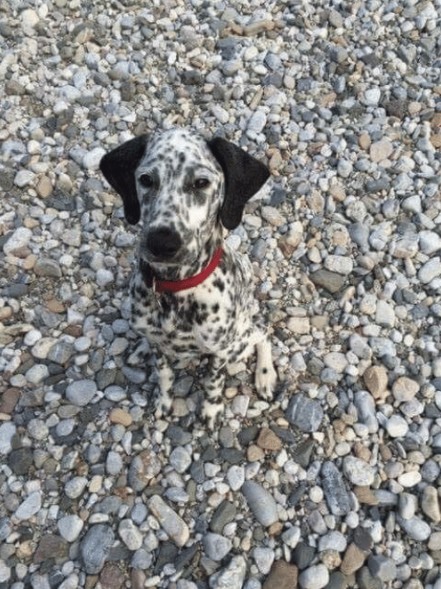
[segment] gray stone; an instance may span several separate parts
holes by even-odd
[[[114,541],[114,533],[109,525],[105,524],[97,524],[90,527],[81,541],[80,546],[80,554],[87,574],[94,575],[99,573],[102,569],[104,565]]]
[[[435,278],[441,275],[441,257],[435,257],[430,259],[422,266],[418,272],[418,278],[423,284],[427,284],[431,282]]]
[[[302,431],[307,432],[314,432],[318,430],[322,421],[324,414],[319,401],[311,399],[305,395],[300,393],[291,398],[285,413],[286,417],[289,422],[297,427]]]
[[[76,541],[80,534],[83,528],[84,524],[83,520],[77,515],[73,514],[64,516],[58,520],[57,525],[61,536],[68,542],[72,542]]]
[[[221,561],[230,551],[232,547],[232,543],[231,540],[219,534],[210,532],[204,536],[203,540],[203,544],[206,555],[210,558],[215,561]]]
[[[236,506],[231,502],[225,499],[215,510],[211,519],[210,524],[210,531],[220,534],[223,530],[226,525],[235,519],[236,514],[237,510]]]
[[[332,514],[339,516],[346,515],[352,510],[352,502],[344,483],[343,478],[339,470],[334,463],[328,461],[323,464],[321,471],[322,484],[327,504]]]
[[[75,405],[82,407],[87,405],[93,398],[97,390],[97,384],[92,380],[84,379],[82,380],[75,381],[67,386],[66,391],[66,396],[69,401]]]
[[[148,502],[148,507],[149,509],[157,519],[161,526],[173,542],[180,547],[184,546],[189,538],[189,530],[187,525],[181,517],[163,501],[161,497],[155,494]]]
[[[179,473],[184,473],[190,466],[192,461],[191,456],[185,448],[180,447],[176,447],[171,453],[169,459],[171,466]]]
[[[15,518],[21,521],[30,519],[34,515],[40,510],[42,503],[42,499],[40,491],[35,491],[30,493],[26,499],[19,505],[14,514]]]
[[[380,554],[378,555],[370,555],[368,562],[368,567],[372,575],[379,578],[384,582],[390,582],[396,579],[397,573],[397,568],[393,560],[384,556]]]
[[[209,580],[210,589],[242,589],[245,577],[247,565],[245,559],[241,556],[234,556],[228,565],[220,571],[212,575]]]
[[[259,484],[254,481],[246,481],[242,487],[241,490],[247,501],[249,507],[258,521],[266,527],[278,521],[277,505],[272,495]]]
[[[162,469],[162,465],[156,454],[151,450],[148,449],[141,452],[133,458],[130,464],[128,475],[128,482],[131,488],[136,492],[142,491],[149,483]]]
[[[317,286],[324,288],[333,294],[339,292],[343,287],[345,283],[346,279],[344,275],[333,272],[326,269],[320,269],[310,274],[310,278],[313,283]]]
[[[329,572],[327,568],[324,564],[319,564],[310,567],[301,572],[299,576],[299,584],[302,589],[322,589],[328,584],[329,580]]]
[[[343,461],[343,472],[350,482],[358,486],[370,486],[374,480],[375,472],[373,468],[364,461],[358,458],[351,456],[346,456]]]
[[[421,542],[426,541],[429,537],[431,533],[431,529],[430,525],[423,520],[415,516],[415,517],[408,519],[404,519],[397,515],[397,520],[402,529],[406,532],[409,537],[416,541]]]
[[[16,432],[16,426],[11,422],[6,422],[0,425],[0,454],[7,455],[12,449],[12,440]]]
[[[131,519],[123,519],[119,524],[118,529],[118,533],[120,537],[129,550],[135,551],[141,548],[143,541],[143,535]]]

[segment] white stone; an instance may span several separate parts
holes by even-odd
[[[20,188],[22,188],[32,183],[35,177],[34,173],[28,170],[20,170],[16,175],[14,179],[14,184]]]
[[[416,471],[411,471],[401,474],[397,479],[399,484],[406,488],[412,487],[418,484],[422,479],[420,472]]]
[[[364,461],[358,458],[351,456],[346,456],[343,461],[343,471],[348,480],[355,485],[362,486],[370,486],[374,482],[375,474],[373,467],[372,467]]]
[[[13,233],[6,242],[3,247],[4,254],[10,254],[15,250],[20,249],[26,247],[29,243],[32,237],[32,232],[30,229],[23,227],[18,227]]]
[[[399,437],[404,437],[407,433],[409,428],[407,423],[405,419],[398,415],[392,415],[388,420],[386,428],[389,435],[394,438]]]
[[[35,491],[30,493],[26,499],[22,502],[14,513],[14,517],[21,521],[29,519],[39,511],[42,503],[41,494],[39,491]]]
[[[434,257],[426,262],[420,269],[418,273],[418,278],[423,284],[427,284],[431,282],[435,278],[441,275],[441,261],[440,257]]]
[[[84,524],[83,520],[79,516],[75,515],[68,515],[61,518],[57,523],[58,529],[62,537],[68,542],[74,542],[79,536],[83,528]]]
[[[325,268],[330,271],[338,273],[338,274],[347,275],[351,273],[353,269],[353,263],[351,258],[345,256],[331,255],[326,256],[324,263]]]
[[[106,152],[102,147],[96,147],[84,155],[82,163],[84,167],[89,170],[98,170],[100,162],[102,158]]]
[[[10,422],[6,422],[0,425],[0,455],[4,455],[9,453],[12,449],[12,439],[16,432],[16,426]]]
[[[436,233],[432,231],[424,230],[419,233],[419,245],[421,250],[423,254],[429,255],[441,249],[441,237]]]

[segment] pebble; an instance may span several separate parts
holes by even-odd
[[[300,573],[299,578],[299,584],[302,589],[321,589],[327,585],[329,581],[329,572],[326,566],[322,564],[318,564],[310,567]]]
[[[230,551],[232,547],[232,543],[231,540],[219,534],[210,532],[204,536],[203,541],[204,551],[208,557],[215,561],[221,561]]]
[[[77,406],[83,407],[89,404],[93,398],[97,390],[97,386],[95,381],[87,379],[83,379],[81,380],[75,381],[68,385],[66,389],[66,398],[72,403]]]
[[[392,393],[396,401],[403,403],[407,402],[412,401],[420,389],[419,384],[414,380],[405,376],[403,376],[396,379],[392,386]]]
[[[416,516],[409,519],[405,519],[398,517],[397,520],[403,530],[403,531],[407,533],[409,537],[416,541],[421,542],[426,541],[429,537],[431,533],[431,529],[430,525],[420,518]]]
[[[148,508],[158,520],[161,526],[173,542],[179,547],[184,546],[189,538],[189,530],[187,525],[181,517],[163,501],[161,497],[157,495],[155,495],[148,500]]]
[[[27,497],[18,507],[14,513],[15,518],[20,521],[28,520],[37,513],[38,513],[42,505],[42,496],[40,491],[32,491]]]
[[[247,566],[244,557],[240,555],[233,557],[228,565],[210,577],[209,582],[210,589],[242,589],[246,573]]]
[[[128,475],[128,482],[130,486],[135,492],[139,492],[145,489],[149,482],[157,476],[161,472],[162,466],[161,462],[156,454],[150,450],[144,450],[133,458],[130,464]]]
[[[405,419],[399,415],[392,415],[387,421],[386,429],[388,434],[393,438],[398,438],[406,436],[409,429],[409,427]]]
[[[322,408],[319,402],[309,398],[302,394],[298,394],[291,398],[286,411],[286,417],[288,421],[304,432],[310,432],[317,431],[324,417]]]
[[[114,534],[111,527],[106,524],[95,524],[89,528],[80,543],[80,553],[87,574],[94,575],[101,571],[108,556],[111,548],[114,542]]]
[[[253,481],[246,481],[242,486],[241,490],[247,501],[249,507],[256,519],[263,525],[267,527],[278,521],[278,515],[276,502],[270,493],[260,485]]]
[[[387,372],[384,366],[371,366],[366,369],[363,375],[363,378],[365,386],[375,399],[383,399],[386,392],[388,383],[388,377]]]
[[[262,589],[292,589],[297,587],[298,573],[297,567],[282,560],[278,560],[273,563],[269,574],[263,584]]]
[[[441,257],[434,257],[429,260],[422,266],[418,272],[418,278],[421,283],[425,284],[429,283],[436,278],[441,275]]]
[[[73,514],[74,515],[67,515],[59,519],[57,523],[58,529],[63,539],[70,543],[75,542],[78,538],[84,526],[83,520],[77,515]]]
[[[12,440],[16,433],[16,426],[10,422],[6,422],[0,425],[0,454],[5,455],[10,453],[12,449]]]
[[[10,235],[6,241],[3,246],[3,250],[6,255],[12,254],[16,251],[26,248],[31,240],[33,234],[31,230],[25,227],[19,227]]]
[[[128,549],[132,551],[135,551],[141,548],[143,543],[143,535],[139,529],[136,526],[132,520],[128,519],[124,519],[119,523],[118,530],[118,534]]]
[[[346,515],[351,511],[352,503],[341,474],[340,471],[333,462],[328,461],[323,464],[321,471],[322,483],[327,504],[332,514],[339,516]]]
[[[348,480],[355,485],[362,486],[370,486],[374,481],[375,473],[374,469],[361,459],[351,456],[346,456],[343,461],[343,471]]]
[[[441,520],[441,513],[439,501],[438,492],[434,486],[428,485],[423,489],[421,499],[421,506],[422,510],[427,517],[437,525]]]

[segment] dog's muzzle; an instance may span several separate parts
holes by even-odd
[[[173,259],[179,251],[182,245],[182,241],[180,235],[173,229],[165,227],[157,227],[148,231],[145,241],[145,247],[149,254],[157,260],[169,261]]]

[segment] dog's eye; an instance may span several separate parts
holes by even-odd
[[[206,178],[199,178],[194,181],[193,186],[194,189],[201,190],[206,188],[210,185],[210,181]]]
[[[152,176],[148,174],[143,174],[139,177],[139,181],[142,186],[146,188],[150,188],[154,186],[154,180]]]

